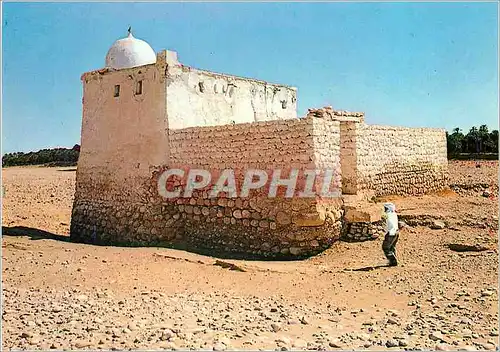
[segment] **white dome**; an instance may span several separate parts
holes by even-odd
[[[116,69],[122,69],[136,67],[144,65],[156,63],[156,55],[154,51],[148,43],[142,40],[134,38],[130,31],[127,38],[117,40],[110,48],[106,56],[106,67]]]

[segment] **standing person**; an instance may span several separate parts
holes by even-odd
[[[398,262],[397,261],[395,248],[399,237],[398,219],[395,206],[393,203],[384,203],[384,216],[386,223],[386,232],[384,240],[382,246],[383,251],[386,257],[389,261],[389,266],[397,266]]]

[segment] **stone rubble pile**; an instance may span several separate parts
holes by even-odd
[[[317,109],[308,109],[307,117],[315,117],[333,120],[339,120],[339,117],[354,117],[361,118],[356,121],[363,121],[364,116],[364,112],[353,112],[342,110],[335,110],[330,106],[325,107]]]
[[[349,242],[360,242],[370,240],[374,240],[385,235],[385,230],[383,221],[373,222],[365,222],[345,223],[342,230],[342,240]]]

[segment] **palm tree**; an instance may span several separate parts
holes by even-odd
[[[453,132],[451,135],[447,134],[448,148],[448,153],[454,155],[452,154],[457,154],[463,152],[464,136],[460,128],[457,127],[452,130]]]
[[[499,132],[498,130],[494,130],[490,132],[489,137],[489,142],[491,147],[491,152],[498,153],[499,143]]]
[[[467,137],[468,145],[468,152],[476,153],[480,153],[479,142],[480,138],[479,137],[479,133],[478,129],[474,126],[469,130],[469,132],[466,137]]]

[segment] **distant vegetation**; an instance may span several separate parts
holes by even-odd
[[[35,165],[58,166],[76,166],[78,159],[80,150],[80,146],[77,144],[70,149],[66,148],[43,149],[36,152],[30,152],[26,153],[20,152],[5,154],[2,158],[2,167],[12,166]]]
[[[487,125],[482,125],[478,127],[472,127],[467,134],[464,134],[461,129],[457,128],[453,129],[452,134],[446,133],[447,139],[447,144],[448,158],[451,159],[498,159],[499,137],[498,130],[489,131]]]
[[[488,131],[487,125],[482,125],[478,127],[472,127],[467,134],[464,134],[460,128],[454,128],[451,134],[446,131],[448,156],[449,159],[483,159],[498,160],[499,138],[498,130]],[[76,144],[71,149],[65,148],[43,149],[36,152],[22,153],[24,152],[9,153],[4,155],[2,159],[2,167],[12,166],[35,165],[58,166],[76,166],[78,160],[80,149],[80,145]]]

